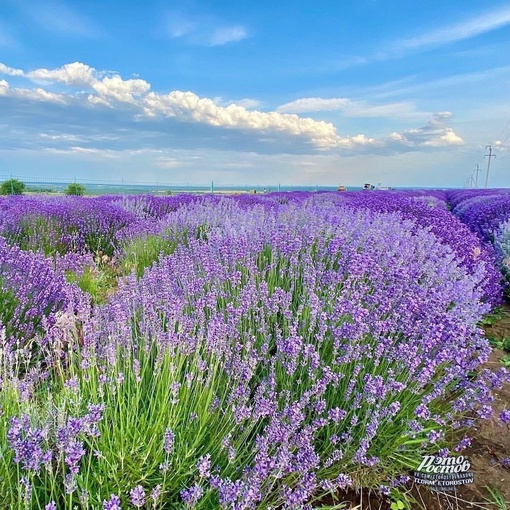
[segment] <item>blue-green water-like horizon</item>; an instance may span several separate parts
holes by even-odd
[[[323,185],[275,185],[271,186],[265,185],[238,185],[234,184],[224,185],[167,184],[157,183],[144,184],[140,183],[128,183],[92,182],[78,181],[85,187],[87,195],[132,194],[163,194],[196,193],[267,193],[279,191],[283,192],[298,191],[337,191],[339,186]],[[27,191],[63,193],[69,184],[68,182],[63,182],[44,180],[26,180]],[[390,189],[446,189],[439,187],[416,187],[396,187]],[[363,186],[346,186],[346,191],[353,191],[362,190]]]

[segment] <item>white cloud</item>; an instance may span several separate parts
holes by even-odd
[[[251,109],[260,108],[262,105],[261,101],[260,101],[256,99],[249,98],[245,98],[243,99],[237,100],[232,102],[231,104],[236,104],[234,105],[240,106],[246,109]]]
[[[7,81],[5,80],[0,80],[0,95],[6,95],[9,89],[9,85]]]
[[[510,24],[510,7],[505,6],[498,9],[483,13],[460,22],[448,26],[444,26],[426,33],[396,42],[394,46],[397,51],[403,49],[409,49],[413,50],[431,47],[436,47],[477,36],[484,33],[489,32]]]
[[[200,13],[195,13],[191,14],[178,11],[170,11],[166,13],[165,26],[165,31],[171,38],[180,38],[190,44],[206,46],[221,46],[230,43],[241,41],[249,36],[247,28],[240,24],[230,24],[216,17]]]
[[[417,110],[415,104],[407,101],[374,105],[370,104],[365,101],[357,101],[346,98],[327,98],[314,97],[310,98],[302,98],[285,104],[278,107],[277,111],[281,113],[300,113],[330,111],[341,111],[344,116],[351,117],[360,117],[373,118],[377,117],[390,118],[406,118],[419,116],[423,117],[424,113]]]
[[[95,158],[115,159],[121,156],[121,152],[119,151],[107,150],[95,148],[92,148],[77,146],[62,149],[60,148],[45,148],[44,152],[67,155],[88,156]]]
[[[209,42],[210,46],[218,46],[233,42],[237,42],[245,39],[248,35],[246,30],[243,26],[239,26],[225,27],[218,28],[212,31],[209,38]]]
[[[249,111],[245,108],[234,104],[225,107],[217,106],[212,99],[202,98],[191,92],[174,91],[165,95],[150,92],[143,99],[144,113],[150,117],[160,116],[173,118],[178,117],[185,120],[208,124],[213,126],[264,131],[288,132],[288,134],[305,136],[315,145],[319,147],[331,147],[337,143],[337,136],[335,128],[332,124],[307,118],[302,118],[295,115],[283,114],[276,112]]]
[[[278,107],[276,111],[283,113],[299,113],[325,111],[331,111],[344,109],[350,102],[350,100],[346,98],[335,98],[327,99],[316,97],[311,98],[303,98],[287,103]]]
[[[402,133],[392,133],[390,136],[390,142],[392,142],[397,146],[406,146],[410,148],[443,148],[451,146],[457,146],[465,144],[462,138],[455,133],[452,128],[448,127],[446,123],[453,115],[449,112],[438,112],[423,127],[407,130]]]
[[[123,80],[119,75],[106,76],[101,79],[99,77],[105,73],[100,73],[95,69],[83,63],[75,62],[55,69],[47,69],[43,68],[21,74],[35,82],[50,83],[59,83],[78,88],[83,88],[95,90],[99,96],[91,95],[88,96],[88,101],[92,104],[102,104],[107,106],[111,106],[107,99],[112,99],[121,102],[133,102],[133,96],[140,96],[146,93],[150,88],[150,84],[143,80],[139,79],[133,79]]]
[[[40,132],[39,137],[46,140],[56,141],[75,142],[79,140],[79,139],[80,138],[75,135],[62,133],[63,134],[57,134],[41,133]]]
[[[260,108],[264,105],[260,100],[252,98],[245,98],[234,100],[229,101],[220,96],[218,96],[213,98],[213,100],[216,105],[226,107],[224,106],[234,105],[241,106],[247,109],[253,109]]]
[[[143,80],[139,79],[122,80],[119,76],[115,76],[111,77],[106,77],[101,81],[94,83],[92,86],[95,91],[104,98],[110,98],[122,102],[134,102],[134,96],[141,96],[148,92],[150,88],[150,84]]]
[[[412,103],[396,103],[374,106],[361,101],[354,101],[344,98],[331,99],[307,98],[283,105],[278,111],[266,112],[248,109],[240,104],[233,103],[222,106],[219,99],[213,100],[188,91],[175,91],[165,94],[150,91],[150,84],[142,79],[123,79],[115,73],[104,73],[78,62],[53,69],[38,69],[21,75],[31,80],[62,84],[70,88],[66,92],[57,93],[41,88],[10,88],[5,80],[0,82],[1,93],[5,96],[44,103],[66,105],[77,119],[86,114],[89,129],[95,129],[94,116],[96,109],[106,107],[113,115],[100,118],[102,123],[112,122],[110,128],[121,136],[119,122],[124,123],[133,134],[142,124],[147,141],[157,138],[158,144],[171,143],[178,138],[183,126],[196,126],[186,130],[187,143],[197,143],[198,134],[208,144],[241,144],[270,152],[310,153],[316,151],[331,151],[346,154],[355,151],[385,153],[423,149],[436,149],[463,144],[462,140],[447,124],[451,116],[448,112],[438,113],[423,127],[391,134],[384,138],[375,138],[365,133],[351,134],[339,134],[334,124],[280,111],[292,108],[303,111],[312,111],[339,108],[348,116],[391,116],[392,109],[403,116],[415,113]],[[91,149],[74,146],[66,149],[75,153],[90,153]],[[129,141],[142,144],[134,134]],[[66,120],[64,115],[59,121],[65,126]],[[250,100],[245,100],[245,104],[256,105]],[[53,118],[47,128],[52,129]]]
[[[75,87],[90,86],[97,81],[95,69],[92,68],[82,63],[75,62],[52,70],[42,68],[26,73],[27,77],[34,81],[51,82],[49,83],[56,82]]]
[[[496,140],[493,144],[495,149],[502,152],[510,152],[510,144],[508,141],[508,136],[503,140]]]
[[[109,108],[113,108],[113,104],[108,101],[102,97],[100,97],[96,95],[91,94],[87,96],[87,101],[91,104],[89,105],[95,106],[100,105],[105,106]]]
[[[2,63],[0,63],[0,74],[8,75],[13,76],[23,76],[24,74],[23,70],[12,68],[7,66]]]
[[[8,96],[13,98],[26,99],[30,101],[35,101],[45,103],[54,103],[65,104],[67,99],[66,95],[53,93],[40,88],[29,89],[23,88],[16,88],[10,87],[8,83],[4,80],[0,80],[0,95]]]

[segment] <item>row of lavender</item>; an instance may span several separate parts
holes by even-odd
[[[499,266],[505,275],[507,282],[510,282],[510,193],[508,189],[497,189],[495,190],[462,190],[448,192],[447,197],[452,209],[453,214],[468,226],[486,244],[495,248]]]
[[[505,373],[476,372],[491,351],[477,323],[502,298],[495,252],[448,212],[445,193],[298,193],[229,197],[197,197],[5,198],[0,204],[0,260],[2,343],[0,351],[0,492],[10,508],[162,508],[301,509],[341,503],[344,489],[370,487],[394,495],[423,454],[458,450],[470,443],[465,431],[475,416],[490,416],[491,390],[502,382]],[[101,287],[101,299],[92,299],[85,291]]]

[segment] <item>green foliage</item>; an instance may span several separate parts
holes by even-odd
[[[22,182],[16,179],[9,179],[9,180],[2,182],[0,186],[0,195],[21,195],[26,189],[26,185]]]
[[[30,186],[30,185],[26,187],[26,191],[28,192],[35,193],[55,193],[56,191],[55,189],[51,188],[35,186]]]
[[[5,333],[7,337],[9,337],[17,332],[16,328],[12,326],[12,320],[14,316],[16,309],[18,305],[18,300],[12,290],[3,288],[3,283],[0,277],[0,321],[2,325],[5,325]]]
[[[97,305],[104,304],[112,291],[116,288],[118,276],[117,272],[112,264],[104,264],[100,263],[93,267],[86,267],[82,274],[77,274],[71,271],[66,271],[66,280],[70,283],[76,283],[81,290],[91,295],[92,303]]]
[[[82,185],[77,183],[70,183],[64,192],[67,195],[71,195],[82,196],[85,194],[86,190],[85,186]]]
[[[494,347],[510,352],[510,337],[505,337],[500,340],[495,337],[490,336],[492,337],[488,337],[489,343]]]
[[[499,510],[508,510],[510,507],[510,502],[506,501],[504,496],[498,488],[494,487],[486,486],[486,488],[489,493],[491,497],[489,498],[483,498],[490,503],[490,507]]]
[[[123,247],[123,255],[120,261],[121,270],[123,274],[129,274],[133,269],[139,278],[144,274],[146,268],[150,267],[160,258],[158,257],[172,254],[181,243],[187,244],[187,231],[182,232],[168,237],[161,235],[148,235],[144,237],[134,238],[127,241]]]
[[[494,324],[500,320],[503,316],[503,312],[501,308],[495,308],[493,311],[485,316],[480,323],[483,326],[490,326]]]
[[[84,369],[77,344],[74,357],[64,364],[55,359],[55,377],[37,380],[33,387],[29,399],[21,397],[15,382],[7,381],[0,390],[0,405],[3,412],[0,428],[0,491],[4,508],[42,508],[53,499],[59,508],[70,510],[77,508],[102,508],[101,503],[113,494],[122,494],[122,508],[128,508],[127,493],[140,483],[147,491],[160,484],[163,497],[150,508],[182,508],[179,491],[203,480],[197,470],[197,463],[202,456],[210,453],[212,466],[219,467],[225,476],[237,477],[252,462],[253,450],[245,446],[257,431],[252,426],[236,422],[232,408],[226,411],[213,403],[227,401],[232,384],[227,373],[219,368],[219,360],[215,360],[199,345],[194,355],[149,346],[142,338],[138,338],[139,348],[118,348],[111,353],[111,363],[102,364],[99,360]],[[80,474],[75,478],[76,490],[67,495],[65,481],[68,470],[63,456],[55,456],[50,469],[42,468],[38,473],[24,471],[15,463],[13,451],[7,447],[6,435],[11,417],[29,414],[31,427],[46,429],[43,450],[54,447],[58,428],[70,419],[84,416],[90,403],[104,405],[103,417],[96,437],[80,434],[84,452],[80,462]],[[199,504],[201,509],[219,508],[216,493],[209,488],[204,488],[204,496]],[[32,484],[32,491],[28,505],[22,507],[20,487],[23,475]],[[229,453],[217,439],[227,436],[237,455],[229,460]],[[165,451],[164,439],[167,429],[176,435],[173,446]],[[198,367],[206,355],[209,360],[207,371],[200,372]],[[84,492],[89,498],[87,506],[80,506],[80,497]],[[66,383],[71,377],[75,382],[72,386]]]
[[[495,348],[503,350],[508,353],[510,353],[510,337],[503,337],[501,340],[493,336],[488,336],[487,338],[491,346]],[[508,355],[503,356],[500,361],[501,361],[502,365],[506,367],[510,367],[510,354],[506,354]]]

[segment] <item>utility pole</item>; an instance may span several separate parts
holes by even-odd
[[[480,169],[479,164],[475,164],[475,172],[474,170],[475,176],[475,186],[474,184],[475,189],[478,188],[477,182],[478,178],[478,174],[480,171]]]
[[[489,154],[484,155],[484,159],[486,156],[488,159],[487,169],[485,183],[485,188],[489,187],[488,186],[489,173],[490,169],[491,158],[497,156],[492,154],[492,149],[491,145],[487,145],[486,148],[487,149],[488,149]]]

